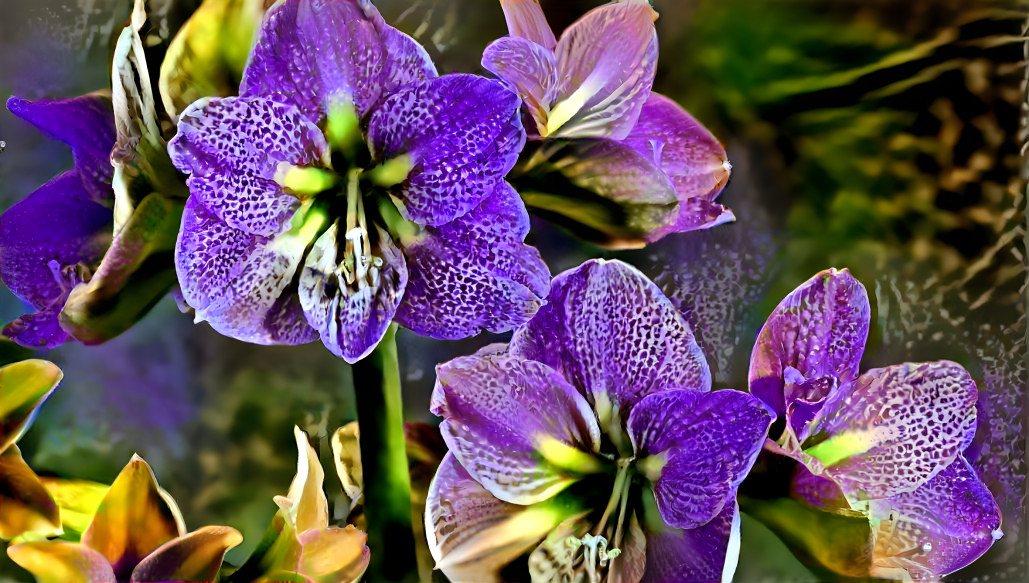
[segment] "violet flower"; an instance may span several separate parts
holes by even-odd
[[[427,54],[414,40],[386,24],[368,1],[312,2],[289,0],[268,11],[244,74],[239,97],[201,99],[182,112],[177,135],[168,145],[175,165],[189,176],[190,198],[185,211],[176,254],[176,266],[185,301],[219,332],[241,340],[265,344],[299,344],[319,338],[334,353],[353,363],[370,352],[394,320],[420,334],[449,339],[509,330],[531,317],[548,292],[549,273],[536,250],[523,244],[529,222],[523,204],[503,178],[514,163],[526,137],[518,116],[519,98],[499,82],[470,75],[438,76]]]
[[[672,100],[652,91],[658,53],[654,10],[646,0],[618,0],[591,10],[555,39],[537,0],[500,0],[511,33],[488,46],[481,61],[484,67],[515,86],[522,98],[533,126],[529,137],[538,144],[515,170],[521,178],[516,183],[527,203],[545,213],[574,223],[573,229],[596,242],[615,248],[638,247],[672,233],[707,228],[734,220],[732,212],[715,201],[728,180],[730,167],[723,148],[711,133]]]
[[[113,216],[112,168],[108,158],[115,141],[114,119],[110,98],[98,93],[69,99],[30,101],[15,97],[8,99],[7,106],[12,113],[30,123],[49,137],[67,143],[73,151],[74,167],[51,180],[5,211],[0,218],[0,277],[16,296],[36,310],[19,318],[5,327],[2,333],[22,346],[53,348],[71,337],[60,325],[59,316],[71,291],[77,284],[87,280],[102,258],[111,240]]]
[[[771,451],[792,457],[803,464],[792,485],[795,495],[814,507],[850,516],[856,511],[868,518],[872,531],[868,571],[873,576],[930,580],[969,565],[1001,537],[1001,516],[994,498],[962,455],[975,434],[977,389],[967,370],[953,362],[903,363],[858,374],[869,328],[870,307],[864,287],[846,270],[831,269],[820,273],[788,295],[771,314],[761,331],[751,357],[750,391],[770,405],[785,422],[781,437],[765,446]]]
[[[709,368],[686,322],[652,282],[626,263],[593,260],[555,277],[549,302],[514,337],[506,348],[494,346],[440,365],[431,410],[444,418],[440,428],[449,449],[433,481],[426,504],[426,531],[437,566],[453,581],[496,581],[505,565],[529,550],[528,567],[534,581],[564,580],[615,581],[718,580],[733,574],[738,553],[739,517],[735,491],[757,457],[772,417],[760,400],[736,390],[712,392]]]

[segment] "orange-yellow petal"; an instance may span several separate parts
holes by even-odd
[[[7,540],[26,532],[35,532],[47,536],[57,535],[61,533],[61,522],[59,508],[34,472],[24,461],[17,446],[12,445],[0,455],[0,538]]]
[[[14,562],[34,575],[38,583],[114,583],[115,577],[111,566],[101,554],[90,548],[80,544],[61,541],[36,541],[12,545],[7,550],[9,556]]]
[[[0,369],[0,451],[17,441],[32,422],[38,408],[56,387],[63,377],[62,371],[54,364],[44,360],[30,359],[7,365]]]
[[[224,526],[206,526],[167,542],[141,561],[132,574],[131,582],[200,581],[213,581],[217,576],[222,565],[225,553],[242,542],[243,537],[236,529]]]

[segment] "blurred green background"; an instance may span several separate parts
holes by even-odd
[[[657,281],[695,326],[719,387],[744,387],[752,342],[766,315],[785,294],[822,268],[847,266],[867,287],[875,312],[864,368],[912,360],[954,359],[969,368],[980,386],[981,424],[969,458],[1002,504],[1005,536],[985,557],[950,580],[1023,581],[1026,568],[1024,525],[1026,343],[1025,192],[1020,159],[1026,15],[1012,3],[972,0],[654,0],[661,51],[655,90],[674,97],[722,139],[735,170],[721,201],[735,211],[738,222],[703,232],[673,235],[642,251],[610,253],[578,242],[539,220],[530,236],[556,273],[593,256],[618,257],[637,265]],[[285,493],[296,467],[292,425],[297,424],[327,448],[326,434],[353,417],[353,388],[347,367],[316,343],[305,347],[258,347],[227,340],[182,314],[168,297],[135,329],[99,347],[65,345],[43,356],[63,366],[66,378],[21,444],[27,460],[40,473],[109,482],[135,451],[141,453],[182,508],[188,527],[224,523],[242,530],[247,540],[228,557],[238,560],[254,546],[275,509],[271,496]],[[109,86],[109,40],[129,15],[129,0],[4,0],[0,27],[0,96],[67,97]],[[385,18],[426,45],[441,71],[478,71],[482,48],[506,31],[499,3],[482,0],[379,0]],[[72,164],[69,150],[41,136],[5,111],[0,112],[0,205],[8,206]],[[430,421],[427,409],[436,364],[502,337],[453,342],[433,341],[402,331],[398,338],[408,418]],[[738,581],[812,581],[812,577],[765,528],[745,518]],[[598,2],[542,0],[553,28],[561,29]],[[22,312],[20,303],[4,290],[0,315],[7,322]],[[3,557],[0,561],[0,579],[31,580]]]

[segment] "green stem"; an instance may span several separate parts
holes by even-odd
[[[389,581],[417,581],[414,534],[412,530],[410,474],[406,454],[398,357],[395,338],[396,327],[393,323],[372,354],[352,366],[358,418],[360,426],[360,446],[364,480],[364,504],[368,533],[368,545],[371,551],[371,561],[368,572],[376,574],[376,580]]]

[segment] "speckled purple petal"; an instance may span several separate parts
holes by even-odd
[[[230,226],[255,235],[274,236],[289,228],[289,219],[299,205],[299,199],[285,191],[273,180],[280,162],[299,167],[314,164],[327,156],[328,148],[321,131],[293,106],[259,98],[230,98],[201,99],[185,109],[180,117],[177,134],[168,145],[172,161],[179,170],[190,175],[188,182],[191,194]]]
[[[75,170],[70,170],[48,182],[0,215],[0,276],[14,294],[41,312],[19,320],[4,333],[20,344],[35,347],[44,346],[53,347],[67,340],[67,335],[59,328],[57,317],[71,288],[79,280],[70,279],[79,263],[94,267],[100,261],[111,239],[112,210],[98,203],[83,186],[83,180]]]
[[[513,37],[521,37],[533,42],[551,51],[556,47],[557,41],[543,13],[538,0],[500,0],[501,6],[504,13],[509,33]]]
[[[440,226],[470,211],[491,193],[515,163],[526,138],[519,116],[520,98],[501,82],[472,75],[454,74],[408,86],[389,96],[371,115],[368,126],[368,141],[376,159],[389,159],[404,155],[410,156],[411,168],[406,179],[393,194],[401,201],[405,217],[421,225]]]
[[[191,197],[186,204],[175,255],[177,276],[186,303],[196,311],[196,321],[206,320],[221,334],[244,341],[260,344],[299,344],[313,341],[318,334],[305,322],[297,295],[288,288],[301,261],[302,244],[274,245],[272,239],[247,233],[231,227],[205,208],[196,197]]]
[[[404,250],[410,275],[408,286],[396,315],[396,321],[421,335],[439,339],[467,338],[485,330],[497,333],[508,331],[521,325],[534,315],[548,294],[550,283],[550,272],[536,249],[522,242],[529,229],[528,216],[516,192],[505,182],[498,182],[492,194],[471,212],[439,228],[427,227],[428,236]]]
[[[537,133],[545,133],[550,106],[557,97],[558,82],[556,61],[553,51],[524,38],[512,36],[499,38],[486,48],[481,62],[482,66],[502,79],[514,85],[537,126]],[[523,1],[522,4],[535,4]]]
[[[652,92],[643,105],[636,124],[623,142],[659,166],[673,182],[679,202],[678,217],[674,222],[648,235],[648,241],[655,241],[667,234],[707,228],[733,220],[734,216],[730,210],[715,201],[729,179],[729,167],[724,149],[718,141],[705,127],[671,99]]]
[[[386,24],[371,2],[355,0],[320,1],[288,0],[269,11],[260,30],[259,37],[246,68],[240,90],[240,96],[260,96],[295,105],[314,123],[323,118],[333,106],[351,103],[363,117],[382,97],[404,84],[437,76],[436,71],[424,49],[409,37]]]
[[[791,366],[808,381],[830,376],[843,383],[856,378],[867,336],[870,319],[870,307],[864,287],[846,270],[829,269],[819,273],[790,293],[773,311],[759,333],[751,358],[749,377],[750,392],[770,405],[778,415],[783,415],[788,407],[785,399],[786,369]],[[817,402],[828,396],[828,392],[820,395],[807,395],[806,401]],[[823,384],[826,389],[834,383]]]
[[[591,260],[554,278],[547,304],[522,328],[516,331],[509,346],[510,354],[543,362],[558,371],[593,402],[602,392],[625,416],[634,404],[648,394],[674,388],[708,391],[711,387],[710,371],[704,357],[687,323],[659,288],[633,267],[619,261]]]
[[[476,482],[461,465],[452,452],[448,452],[442,461],[432,482],[427,496],[425,512],[425,528],[429,549],[438,568],[453,582],[488,583],[501,581],[500,572],[508,563],[532,548],[566,517],[561,514],[533,511],[534,507],[511,504],[498,499]]]
[[[607,137],[618,140],[625,138],[636,123],[643,105],[650,93],[654,78],[658,52],[656,31],[653,24],[656,14],[647,2],[632,1],[606,4],[590,11],[563,32],[555,48],[560,86],[557,103],[550,113],[550,137]]]
[[[555,441],[591,455],[600,448],[600,432],[594,415],[585,399],[554,370],[543,364],[502,355],[484,357],[461,357],[437,366],[437,381],[430,407],[433,413],[445,418],[439,427],[450,450],[474,479],[500,500],[518,504],[532,504],[549,498],[578,478],[540,459],[541,443]]]
[[[971,441],[975,431],[977,389],[968,372],[958,364],[946,360],[926,363],[906,363],[869,371],[845,386],[828,399],[813,432],[823,432],[849,449],[861,451],[828,466],[824,473],[839,483],[849,500],[885,498],[914,490],[954,461]]]
[[[361,360],[372,351],[386,333],[407,286],[408,272],[404,258],[385,231],[378,229],[378,248],[373,252],[382,265],[370,267],[367,279],[349,284],[339,276],[339,266],[345,259],[336,253],[346,245],[339,236],[337,226],[333,224],[314,244],[308,254],[299,283],[300,302],[309,324],[319,332],[323,344],[334,354],[351,363]]]
[[[960,456],[950,466],[914,491],[870,503],[870,512],[873,519],[875,542],[871,575],[888,577],[900,575],[899,569],[915,580],[934,580],[968,565],[988,550],[1001,535],[1001,513],[994,498],[965,459]]]
[[[739,509],[734,499],[726,503],[723,510],[711,521],[695,529],[647,529],[646,560],[646,569],[642,582],[647,583],[663,583],[672,581],[684,583],[708,583],[718,581],[731,581],[739,555]]]
[[[693,529],[705,524],[719,513],[727,500],[733,500],[737,488],[749,471],[762,447],[772,418],[766,407],[759,399],[742,392],[727,390],[710,393],[674,390],[646,396],[633,408],[628,421],[628,431],[641,467],[651,465],[656,469],[643,471],[653,483],[655,496],[664,523],[675,528]]]
[[[90,94],[69,99],[29,101],[14,96],[7,100],[7,108],[15,115],[33,125],[47,136],[65,143],[72,148],[75,167],[85,190],[95,202],[111,201],[113,195],[108,185],[114,172],[109,158],[115,141],[115,128],[113,110],[110,97],[100,94]]]

